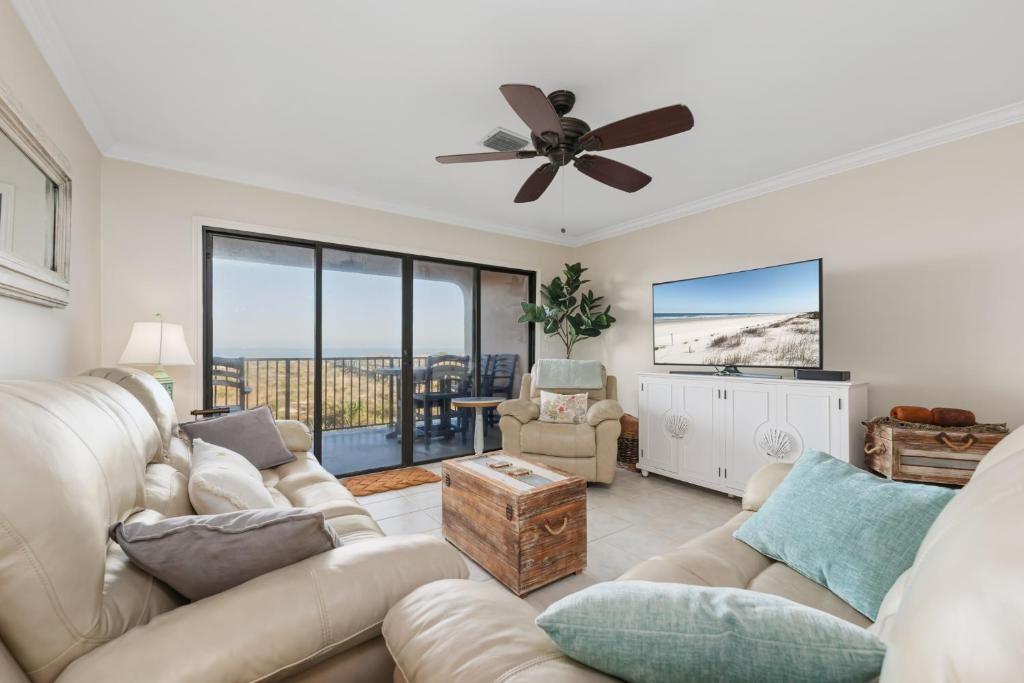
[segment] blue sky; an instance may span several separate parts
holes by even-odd
[[[818,260],[775,267],[701,278],[658,285],[654,288],[654,310],[656,314],[675,313],[784,313],[814,311],[819,309]]]
[[[257,348],[307,350],[311,357],[313,350],[314,284],[312,267],[306,268],[228,259],[214,259],[214,351]],[[401,279],[396,276],[324,270],[324,346],[327,351],[336,348],[399,350],[401,338]],[[467,303],[460,288],[451,282],[414,279],[414,331],[416,352],[438,352],[465,353],[464,312]]]

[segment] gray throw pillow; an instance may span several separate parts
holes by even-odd
[[[242,455],[260,470],[271,468],[296,460],[295,456],[287,447],[277,428],[273,415],[266,405],[254,409],[232,413],[223,417],[180,425],[190,439],[201,439],[208,443],[224,447]]]
[[[120,545],[132,562],[188,599],[194,601],[223,591],[266,573],[340,546],[341,542],[332,528],[325,524],[324,513],[298,508],[277,508],[238,511],[220,514],[174,517],[150,524],[139,522],[119,523],[110,529],[110,537]]]

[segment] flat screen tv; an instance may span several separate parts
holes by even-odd
[[[765,368],[822,368],[822,259],[804,261],[731,273],[653,284],[654,363],[658,365],[695,365],[734,369],[739,366]]]

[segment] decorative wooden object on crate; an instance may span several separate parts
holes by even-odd
[[[1008,432],[1005,424],[978,424],[966,427],[945,427],[929,424],[905,422],[888,417],[880,417],[863,423],[867,430],[864,449],[866,467],[889,479],[963,486],[969,481],[978,463]]]
[[[442,529],[444,537],[516,594],[520,596],[570,574],[579,573],[586,567],[587,530],[585,478],[499,451],[443,461],[442,469]]]
[[[620,418],[621,430],[617,445],[617,466],[624,469],[634,472],[638,471],[639,451],[639,422],[638,418],[627,413]]]

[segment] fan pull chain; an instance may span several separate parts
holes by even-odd
[[[565,192],[566,176],[567,174],[563,173],[561,183],[561,221],[563,225],[561,229],[561,234],[566,234],[565,221]]]

